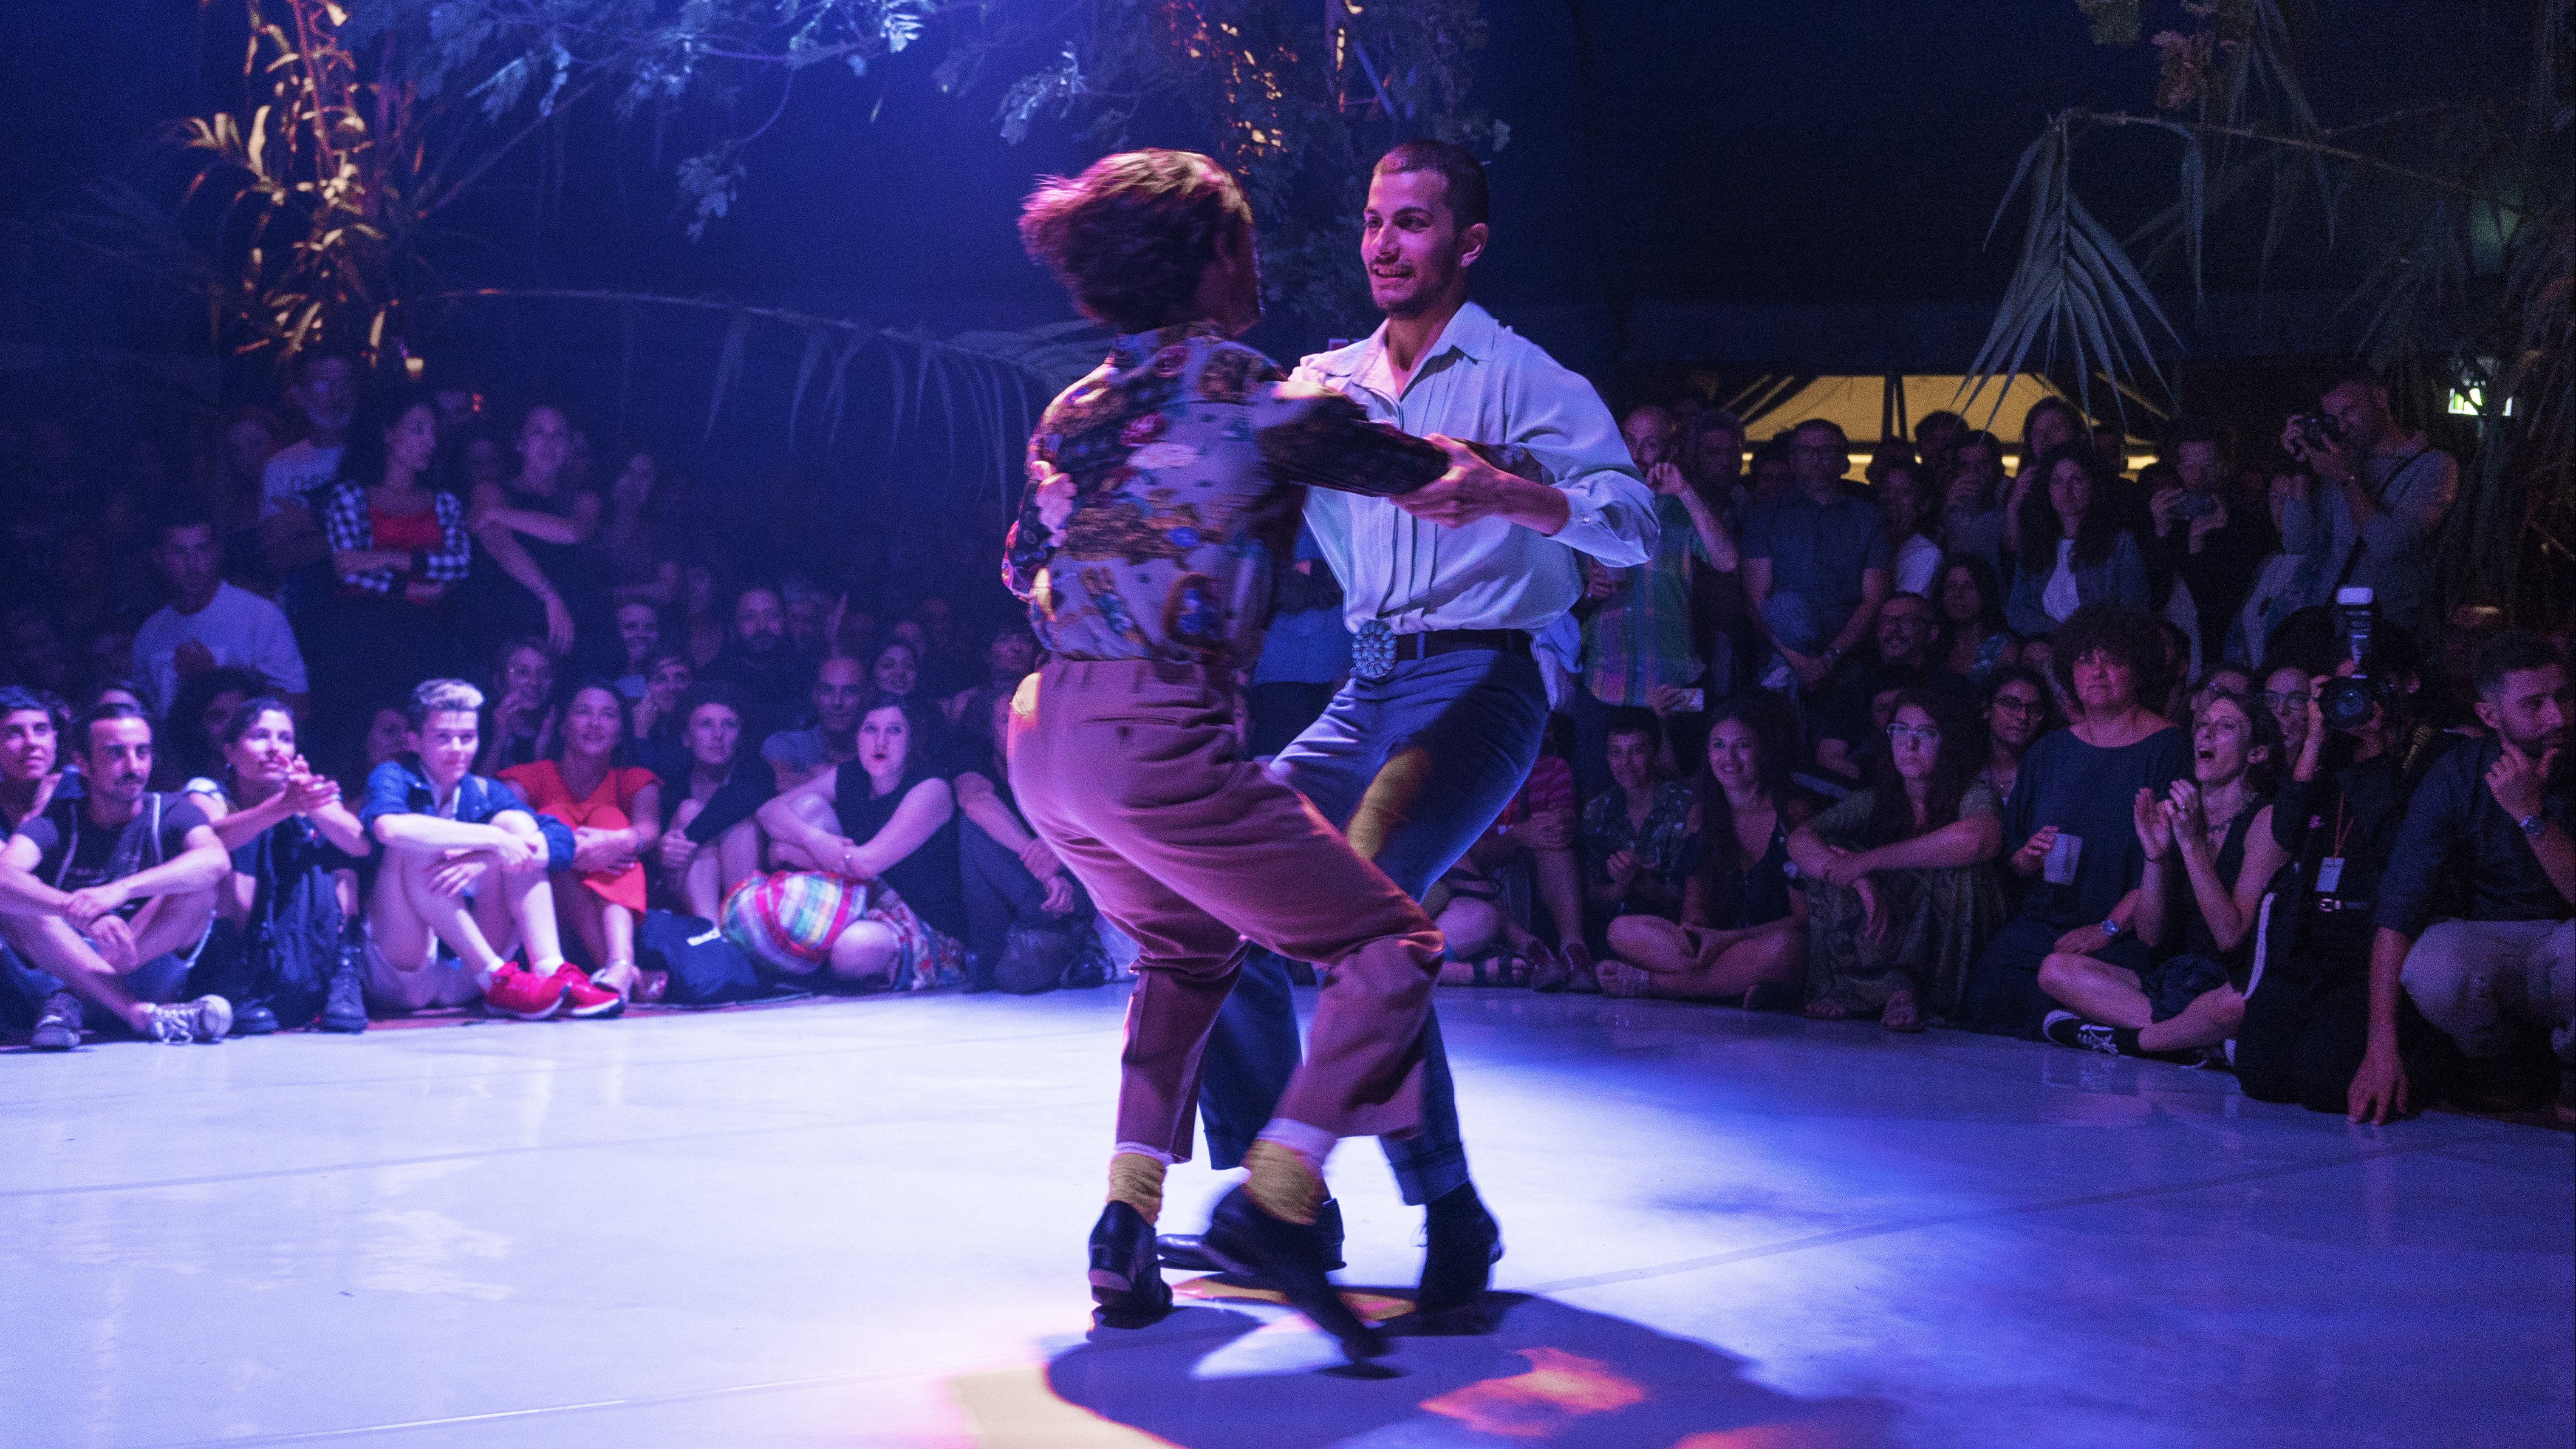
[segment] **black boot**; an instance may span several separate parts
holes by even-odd
[[[229,1034],[236,1037],[269,1034],[279,1030],[280,1022],[273,1009],[262,1001],[245,1001],[235,1011]]]
[[[1387,1350],[1385,1339],[1347,1307],[1328,1278],[1315,1229],[1276,1218],[1260,1208],[1240,1185],[1219,1201],[1202,1242],[1203,1249],[1226,1271],[1259,1282],[1282,1293],[1292,1305],[1339,1341],[1346,1355],[1355,1361],[1382,1356]]]
[[[326,1001],[317,1025],[324,1031],[354,1034],[364,1032],[369,1024],[364,998],[363,946],[356,942],[345,942],[342,947],[328,982]]]
[[[1142,1327],[1161,1319],[1172,1307],[1172,1294],[1159,1273],[1152,1227],[1129,1203],[1114,1201],[1107,1204],[1093,1231],[1089,1245],[1089,1281],[1103,1321],[1116,1328]]]
[[[1227,1271],[1207,1252],[1201,1234],[1164,1234],[1156,1239],[1162,1265],[1179,1271],[1214,1272]],[[1320,1203],[1315,1224],[1304,1230],[1314,1235],[1325,1271],[1337,1271],[1346,1266],[1343,1257],[1344,1227],[1337,1200],[1328,1196]]]
[[[1426,1258],[1416,1298],[1416,1317],[1426,1318],[1471,1304],[1482,1295],[1490,1281],[1491,1267],[1504,1253],[1498,1224],[1482,1204],[1470,1182],[1430,1202],[1426,1211]]]

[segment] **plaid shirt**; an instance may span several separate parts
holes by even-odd
[[[468,574],[471,558],[471,539],[466,527],[464,504],[455,494],[443,491],[432,494],[434,512],[444,541],[441,547],[426,552],[426,581],[441,583],[461,582]],[[334,486],[323,503],[323,529],[333,550],[374,549],[374,530],[365,487],[346,480]],[[397,592],[406,574],[400,570],[380,568],[339,573],[342,586],[386,594]]]
[[[1694,652],[1689,581],[1690,560],[1706,561],[1706,552],[1682,502],[1660,495],[1654,501],[1660,529],[1655,555],[1645,564],[1617,571],[1619,583],[1584,624],[1586,683],[1594,699],[1608,706],[1645,706],[1655,685],[1686,685],[1699,678],[1704,668]]]

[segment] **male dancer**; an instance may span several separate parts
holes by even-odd
[[[1257,658],[1275,570],[1287,559],[1305,481],[1397,491],[1423,488],[1470,456],[1371,425],[1358,405],[1319,388],[1291,386],[1264,356],[1228,341],[1260,316],[1250,211],[1234,181],[1204,155],[1148,150],[1107,157],[1074,179],[1050,178],[1027,201],[1021,235],[1085,312],[1120,333],[1106,362],[1050,404],[1030,445],[1031,481],[1007,548],[1005,576],[1053,658],[1013,699],[1008,770],[1023,812],[1102,909],[1141,946],[1129,1011],[1109,1198],[1090,1243],[1092,1292],[1113,1324],[1158,1316],[1171,1305],[1152,1239],[1166,1165],[1188,1156],[1203,1044],[1252,941],[1323,966],[1309,1060],[1288,1076],[1256,1138],[1239,1153],[1249,1177],[1218,1206],[1204,1246],[1225,1267],[1267,1279],[1355,1357],[1383,1353],[1383,1343],[1332,1291],[1314,1231],[1326,1156],[1341,1136],[1410,1133],[1422,1119],[1425,1028],[1441,939],[1423,910],[1296,795],[1244,756],[1234,721],[1239,674]]]
[[[1391,498],[1312,490],[1305,517],[1345,592],[1346,619],[1355,633],[1355,670],[1322,717],[1277,757],[1276,769],[1406,893],[1418,899],[1493,822],[1535,763],[1548,706],[1532,643],[1582,596],[1581,555],[1618,568],[1647,562],[1659,537],[1654,500],[1639,478],[1615,422],[1591,386],[1468,300],[1467,271],[1488,245],[1488,191],[1481,165],[1461,147],[1426,139],[1399,144],[1376,165],[1362,221],[1362,254],[1373,300],[1387,319],[1368,340],[1305,360],[1296,374],[1358,401],[1372,418],[1417,435],[1474,439],[1527,452],[1547,481],[1528,481],[1467,454],[1439,483]],[[1428,1317],[1481,1295],[1501,1250],[1499,1229],[1471,1185],[1436,1017],[1425,1016],[1423,1125],[1417,1134],[1383,1141],[1406,1203],[1427,1206],[1427,1252],[1416,1310]],[[1299,1058],[1295,1013],[1284,963],[1257,952],[1240,976],[1211,1037],[1203,1105],[1215,1165],[1233,1167],[1269,1117]],[[1165,1238],[1165,1262],[1184,1267],[1212,1266],[1198,1242]],[[1327,1201],[1322,1216],[1326,1261],[1338,1261],[1338,1215]]]

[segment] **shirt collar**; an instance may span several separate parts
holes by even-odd
[[[1162,349],[1200,338],[1222,341],[1228,336],[1214,321],[1199,320],[1118,336],[1113,340],[1111,364],[1122,371],[1142,366]]]
[[[1493,316],[1471,297],[1452,315],[1436,343],[1415,368],[1417,378],[1435,361],[1453,349],[1475,363],[1492,356],[1501,326]],[[1335,378],[1351,379],[1382,367],[1388,326],[1384,321],[1365,341],[1319,360],[1317,370]]]

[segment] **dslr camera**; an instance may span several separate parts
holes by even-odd
[[[2298,450],[2303,457],[2309,454],[2327,451],[2342,444],[2346,435],[2341,421],[2332,415],[2317,413],[2294,415],[2290,421],[2295,435],[2302,445]]]
[[[2334,603],[2341,614],[2350,653],[2356,667],[2352,675],[2327,680],[2317,699],[2324,722],[2332,729],[2348,732],[2361,728],[2375,712],[2392,703],[2397,693],[2396,681],[2372,678],[2365,672],[2374,622],[2373,591],[2366,587],[2345,587],[2337,589]]]

